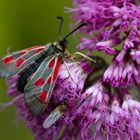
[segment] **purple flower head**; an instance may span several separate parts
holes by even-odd
[[[124,87],[130,85],[133,81],[134,80],[133,77],[134,79],[135,68],[133,64],[134,63],[125,63],[127,64],[122,63],[121,65],[117,65],[116,63],[113,63],[105,70],[103,80],[115,87],[119,87],[117,86]]]
[[[117,53],[117,51],[113,48],[112,47],[113,45],[117,45],[119,42],[119,40],[115,39],[117,40],[110,40],[97,43],[96,44],[96,49],[99,51],[105,51],[105,53],[112,55],[116,55]]]
[[[131,83],[136,81],[139,85],[139,78],[140,50],[140,33],[139,29],[140,23],[140,11],[139,6],[140,8],[139,2],[136,0],[133,1],[129,0],[123,0],[117,1],[113,0],[105,1],[100,0],[98,1],[94,0],[82,1],[74,0],[74,4],[73,8],[66,8],[66,11],[74,14],[73,17],[78,22],[84,22],[88,24],[87,28],[80,30],[85,36],[87,33],[87,37],[82,37],[80,45],[78,45],[78,49],[82,50],[86,49],[88,55],[95,51],[101,51],[104,53],[113,57],[111,65],[109,65],[104,74],[103,80],[116,87],[119,86],[127,86]]]
[[[82,35],[80,44],[76,47],[80,50],[86,50],[88,55],[93,58],[96,59],[96,63],[93,67],[93,71],[88,76],[88,84],[86,84],[86,88],[82,95],[84,99],[81,103],[77,110],[77,117],[83,121],[79,124],[82,126],[82,139],[125,139],[140,139],[139,134],[139,118],[140,113],[139,110],[139,102],[133,99],[132,95],[136,97],[140,97],[135,93],[139,94],[140,88],[139,89],[140,83],[140,33],[139,29],[140,23],[140,2],[136,0],[112,0],[105,1],[99,0],[73,0],[74,4],[72,8],[66,8],[66,11],[72,13],[74,20],[78,23],[86,23],[89,25],[81,30]],[[105,56],[110,59],[106,62]],[[103,52],[98,54],[94,52]]]
[[[58,135],[60,130],[68,123],[72,116],[71,115],[75,110],[74,106],[78,105],[79,100],[83,98],[82,97],[81,93],[84,85],[85,80],[87,77],[87,71],[85,70],[89,69],[89,68],[88,64],[81,62],[82,63],[78,62],[70,61],[69,62],[65,62],[60,68],[59,74],[56,83],[55,87],[50,100],[51,103],[48,106],[46,110],[42,115],[38,116],[33,116],[32,114],[27,107],[25,103],[23,94],[18,91],[17,88],[17,83],[19,76],[11,77],[13,78],[8,79],[7,83],[9,88],[8,91],[8,95],[15,97],[11,102],[5,103],[2,106],[3,108],[12,105],[16,106],[17,110],[17,118],[22,118],[25,120],[27,128],[30,128],[35,135],[37,140],[44,140],[47,138],[46,137],[51,140],[51,139],[55,139]],[[67,105],[66,117],[65,115],[61,118],[56,126],[55,125],[51,127],[47,130],[48,129],[43,128],[43,123],[47,116],[55,109],[53,108],[60,104],[64,101]],[[67,137],[67,133],[66,136],[64,137]]]
[[[139,114],[140,116],[139,109],[140,104],[138,101],[134,100],[127,94],[125,94],[122,104],[119,97],[115,94],[111,104],[109,102],[110,98],[105,92],[105,86],[104,88],[98,83],[92,87],[94,90],[89,89],[84,93],[88,96],[90,95],[77,110],[78,114],[77,113],[78,118],[81,114],[82,116],[81,122],[80,124],[82,127],[83,134],[82,135],[82,139],[107,139],[109,138],[117,140],[120,139],[125,139],[132,138],[139,139],[140,134],[139,129],[140,129],[139,124]],[[97,92],[103,95],[98,97],[97,96]],[[121,92],[125,93],[125,90]]]
[[[101,103],[102,103],[102,102],[104,98],[104,96],[105,92],[104,94],[105,91],[103,86],[102,83],[99,82],[97,83],[93,86],[92,86],[88,89],[87,89],[83,95],[87,97],[90,96],[90,99],[89,106],[95,106]]]
[[[69,100],[73,98],[74,98],[80,94],[83,88],[85,79],[87,78],[87,73],[84,73],[83,69],[86,69],[87,66],[83,66],[82,68],[82,64],[78,63],[80,62],[75,63],[73,62],[68,62],[70,63],[65,63],[61,66],[59,75],[57,80],[58,82],[56,84],[56,88],[57,88],[59,89],[55,90],[56,93],[55,94],[57,97],[57,93],[59,97],[57,98],[63,98],[62,100],[66,99]],[[63,94],[63,96],[60,96],[60,94]],[[62,88],[59,87],[61,86]]]
[[[74,1],[74,8],[67,9],[68,12],[74,13],[74,18],[79,22],[85,22],[89,25],[82,31],[84,34],[88,34],[88,37],[83,37],[79,46],[77,47],[81,50],[85,49],[89,52],[86,53],[91,55],[91,52],[95,51],[103,51],[105,54],[113,56],[113,61],[111,65],[107,68],[104,74],[104,81],[105,81],[116,87],[119,86],[126,86],[135,81],[139,84],[139,73],[140,55],[139,51],[140,47],[140,39],[139,41],[140,34],[139,30],[140,22],[140,16],[139,4],[135,1],[103,1],[89,0],[87,1]]]

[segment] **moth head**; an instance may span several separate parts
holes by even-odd
[[[62,40],[60,36],[61,36],[62,27],[63,23],[63,18],[58,16],[57,18],[58,18],[60,22],[59,26],[59,30],[58,35],[59,40],[58,43],[59,41],[58,45],[59,44],[58,48],[63,51],[64,51],[67,45],[67,40],[66,42],[67,37],[68,37],[79,29],[84,26],[87,26],[87,24],[85,23],[80,24],[79,26],[74,29],[69,33],[68,33]]]

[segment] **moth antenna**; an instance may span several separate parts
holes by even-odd
[[[58,21],[59,19],[59,23],[58,36],[58,42],[60,40],[61,36],[62,28],[64,19],[63,21],[63,17],[59,16],[57,16]]]
[[[65,41],[67,37],[68,37],[76,31],[84,26],[88,26],[87,25],[86,23],[83,23],[81,24],[70,32],[70,33],[66,35],[63,39],[63,41]]]

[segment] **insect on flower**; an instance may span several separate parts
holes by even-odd
[[[26,104],[28,108],[34,115],[38,115],[42,114],[45,110],[47,106],[47,104],[51,96],[59,70],[59,69],[64,58],[68,57],[69,53],[66,50],[66,38],[71,34],[80,28],[86,25],[87,24],[83,23],[76,28],[65,37],[57,42],[47,44],[46,46],[37,46],[30,48],[25,49],[20,51],[14,52],[0,59],[0,77],[5,77],[7,78],[12,77],[18,74],[20,76],[18,82],[18,90],[24,93],[24,99]],[[58,17],[60,20],[59,37],[60,35],[63,21],[62,17]]]
[[[66,105],[64,104],[60,104],[62,105],[57,106],[49,115],[45,120],[43,124],[43,126],[44,128],[48,128],[54,124],[63,114],[66,109]]]

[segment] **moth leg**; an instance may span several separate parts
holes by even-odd
[[[75,81],[71,75],[69,68],[67,65],[68,64],[64,61],[63,61],[65,66],[67,70],[69,75],[76,85],[77,87],[78,85],[76,81]]]
[[[96,61],[91,58],[80,52],[76,52],[72,54],[73,56],[77,55],[81,56],[86,59],[90,61],[95,63]]]

